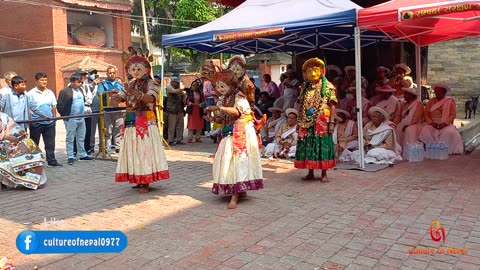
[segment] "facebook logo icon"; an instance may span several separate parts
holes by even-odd
[[[38,246],[38,241],[36,236],[34,232],[32,231],[24,231],[17,236],[16,243],[17,249],[24,254],[30,254],[34,253],[34,252]]]

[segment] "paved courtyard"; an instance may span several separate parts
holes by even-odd
[[[322,269],[480,269],[480,152],[476,151],[467,156],[452,156],[446,161],[429,160],[419,163],[403,162],[393,167],[374,173],[351,170],[330,170],[331,183],[324,184],[314,181],[300,181],[305,172],[293,169],[293,163],[264,161],[265,190],[249,192],[247,198],[241,200],[238,209],[226,210],[228,198],[211,194],[211,154],[216,149],[210,140],[176,147],[166,151],[171,175],[170,180],[154,183],[150,193],[141,195],[124,183],[114,183],[113,179],[116,163],[106,160],[77,162],[72,166],[66,165],[61,125],[58,125],[58,160],[65,164],[64,168],[47,168],[48,185],[39,191],[19,190],[0,192],[0,255],[13,258],[18,270],[38,268],[43,270],[82,269],[120,270],[125,269]],[[128,236],[128,246],[121,254],[23,255],[16,249],[15,240],[18,234],[25,229],[42,230],[121,230]],[[468,248],[468,253],[463,255],[436,254],[432,255],[409,254],[409,248],[436,247]],[[445,243],[433,241],[428,230],[433,220],[439,220],[446,233]],[[44,218],[62,220],[58,226],[43,225]]]

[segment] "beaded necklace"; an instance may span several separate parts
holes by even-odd
[[[311,82],[307,83],[301,94],[302,100],[303,100],[301,118],[300,116],[299,123],[300,127],[304,128],[308,128],[315,124],[316,120],[322,111],[322,106],[327,102],[326,98],[327,80],[325,76],[322,76],[321,83],[315,83]]]

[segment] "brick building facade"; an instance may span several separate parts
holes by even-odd
[[[131,0],[102,0],[98,1],[80,0],[46,0],[39,4],[6,2],[1,2],[0,15],[0,74],[9,71],[14,71],[27,79],[27,88],[34,87],[34,74],[39,71],[47,72],[49,79],[48,87],[57,93],[65,86],[64,79],[70,76],[71,72],[62,72],[59,68],[70,63],[84,59],[88,56],[113,65],[119,68],[118,76],[124,77],[122,58],[122,52],[131,45],[131,25],[130,20]],[[74,41],[79,38],[74,31],[79,30],[83,26],[93,26],[105,37],[105,44],[101,46],[91,46]]]

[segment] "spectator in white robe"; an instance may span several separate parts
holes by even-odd
[[[351,151],[358,150],[358,130],[357,123],[351,120],[351,114],[345,110],[339,109],[335,109],[336,115],[337,125],[336,125],[332,136],[337,157],[342,157],[343,152],[346,150]]]
[[[263,145],[265,146],[269,143],[273,142],[276,134],[282,125],[287,122],[287,118],[281,114],[283,114],[283,109],[279,107],[274,106],[268,109],[272,114],[272,117],[268,118],[266,123],[263,128],[263,139],[262,137]]]
[[[391,87],[391,86],[387,84],[382,87],[377,87],[376,89],[377,95],[371,98],[369,102],[371,107],[378,107],[388,112],[390,116],[389,120],[393,122],[396,126],[400,121],[401,113],[400,101],[393,95],[396,90]]]
[[[427,143],[432,143],[443,142],[448,144],[448,154],[462,154],[464,151],[464,147],[462,138],[459,132],[453,124],[456,116],[456,107],[454,99],[445,95],[451,92],[451,88],[445,84],[432,84],[432,88],[434,89],[435,97],[428,101],[424,111],[425,120],[425,124],[422,129],[420,135],[420,141]]]
[[[271,158],[290,158],[295,157],[296,147],[298,136],[297,129],[297,125],[298,111],[292,108],[288,108],[286,112],[288,118],[287,122],[283,124],[277,132],[275,136],[275,140],[267,145],[262,153],[264,157]]]
[[[364,160],[366,163],[377,164],[392,164],[402,159],[401,154],[401,147],[397,141],[394,129],[390,126],[389,113],[383,109],[378,107],[370,107],[369,113],[371,120],[364,128],[364,132],[363,136],[366,154]],[[345,157],[346,161],[350,160],[359,161],[359,150],[353,152]]]

